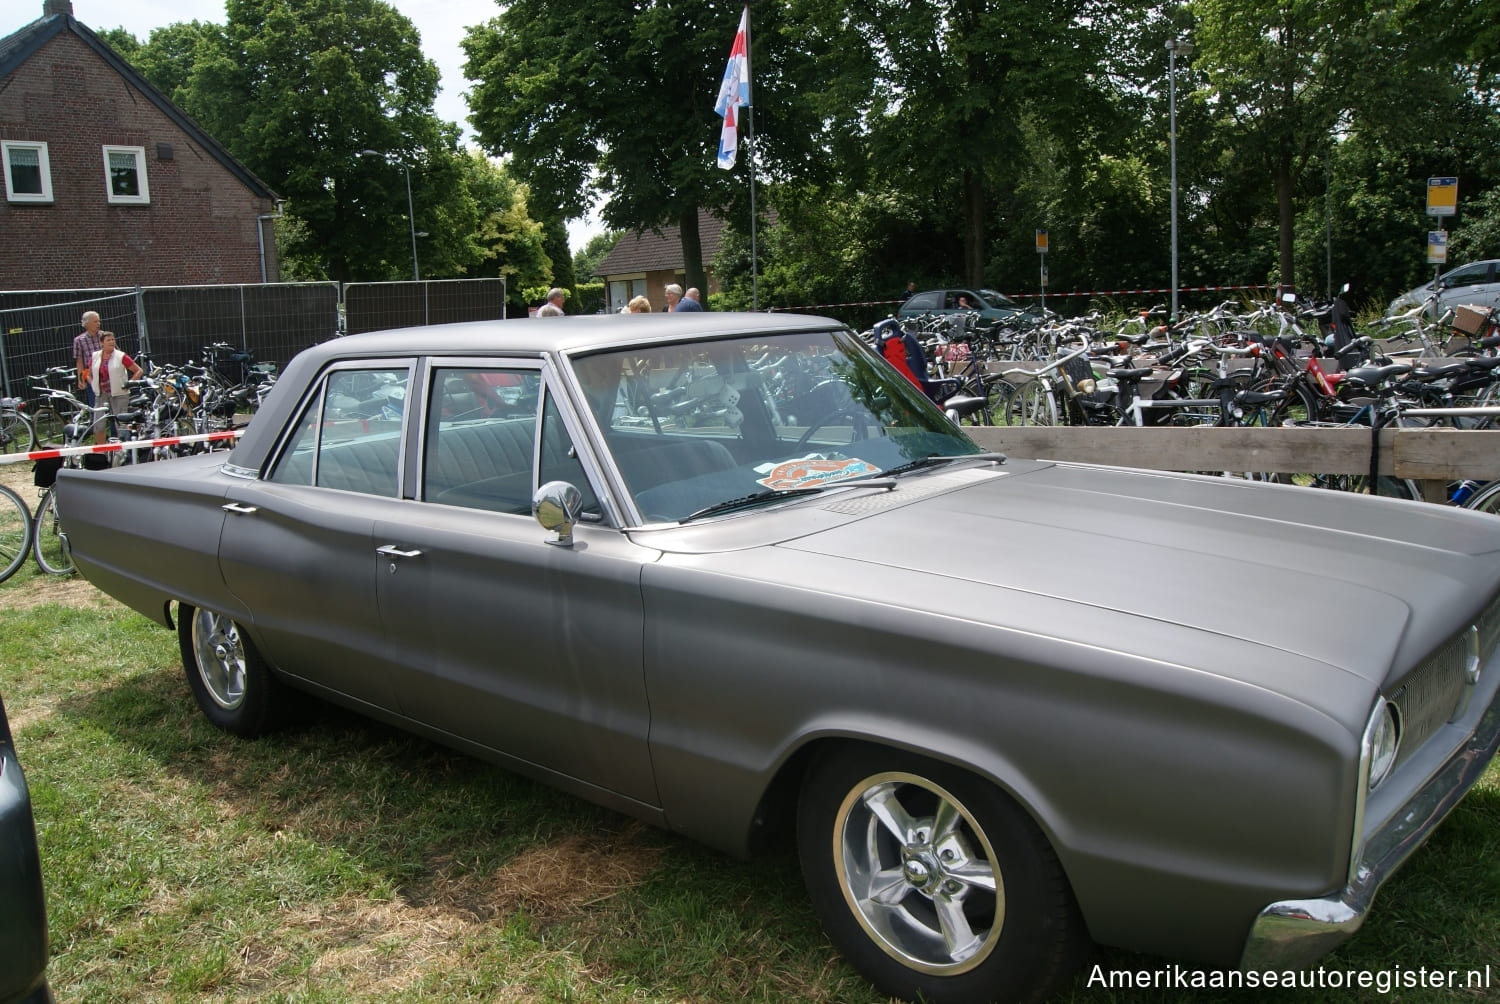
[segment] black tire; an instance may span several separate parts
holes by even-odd
[[[37,564],[44,572],[54,575],[65,575],[73,572],[75,567],[67,541],[63,532],[57,505],[56,486],[44,492],[35,516],[32,534],[32,549]]]
[[[1031,818],[998,787],[959,768],[900,751],[864,746],[840,746],[819,757],[804,778],[796,826],[800,861],[810,897],[832,942],[882,993],[937,1004],[1034,1001],[1044,998],[1075,972],[1088,941],[1068,882],[1047,840]]]
[[[30,419],[19,412],[7,412],[0,415],[0,453],[17,453],[34,451],[37,447],[35,431]]]
[[[1500,481],[1494,481],[1485,486],[1465,503],[1465,508],[1495,515],[1500,515]]]
[[[275,729],[282,721],[287,703],[284,685],[274,676],[254,645],[232,619],[208,610],[180,603],[178,610],[179,645],[187,681],[203,714],[220,729],[245,737],[254,737]]]
[[[32,516],[24,500],[16,492],[0,484],[0,582],[9,579],[24,563],[29,552],[33,528]]]

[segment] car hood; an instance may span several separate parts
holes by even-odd
[[[1066,623],[1098,610],[1129,648],[1131,633],[1206,633],[1315,659],[1384,686],[1466,623],[1496,589],[1500,520],[1442,507],[1231,479],[1061,464],[997,472],[972,470],[912,479],[891,493],[830,500],[819,507],[862,517],[781,543],[776,547],[949,580],[970,595],[982,595],[995,620],[1019,629],[1067,634]],[[912,602],[951,591],[912,577]],[[944,477],[962,486],[903,503],[903,493],[918,494]],[[1028,623],[1014,611],[1047,611],[1044,624]],[[892,581],[868,571],[849,580]]]

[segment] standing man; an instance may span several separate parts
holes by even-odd
[[[689,288],[674,308],[676,312],[691,312],[696,311],[701,312],[703,308],[699,299],[700,295],[698,288]]]
[[[91,310],[82,314],[81,322],[84,330],[73,339],[73,348],[77,378],[77,387],[85,393],[86,403],[92,407],[95,403],[95,396],[90,380],[90,369],[93,356],[102,347],[99,332],[101,322],[99,313]]]
[[[672,312],[676,311],[678,303],[682,300],[683,290],[680,285],[674,283],[665,286],[664,291],[666,302],[665,312]]]
[[[549,290],[546,301],[536,312],[536,317],[557,317],[564,316],[565,312],[562,305],[566,297],[566,290],[555,287]]]
[[[916,286],[914,281],[909,281],[904,292],[900,298],[900,302],[904,302],[911,297],[916,291]]]

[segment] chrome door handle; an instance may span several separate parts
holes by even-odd
[[[392,544],[389,544],[376,548],[377,553],[387,557],[400,558],[409,558],[421,556],[422,551],[418,549],[407,550],[403,550]]]
[[[258,511],[257,507],[231,502],[220,506],[224,511],[243,514],[250,514]]]

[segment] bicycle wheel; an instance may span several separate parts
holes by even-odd
[[[0,583],[13,575],[25,561],[31,539],[32,517],[25,502],[16,492],[0,484]]]
[[[1423,497],[1416,483],[1408,479],[1401,479],[1386,475],[1380,475],[1377,480],[1375,494],[1385,497],[1409,500],[1419,500]],[[1368,494],[1367,488],[1369,481],[1368,476],[1358,475],[1314,475],[1310,483],[1312,487]]]
[[[28,452],[36,449],[36,438],[34,429],[28,417],[16,411],[7,411],[0,414],[0,453]]]
[[[1467,501],[1465,508],[1494,515],[1500,515],[1500,480],[1489,483]]]
[[[1007,424],[1026,426],[1052,426],[1057,424],[1057,412],[1056,403],[1048,387],[1041,380],[1032,380],[1019,386],[1010,397],[1007,413]]]
[[[38,564],[45,572],[55,575],[68,574],[75,570],[72,557],[61,529],[54,487],[45,491],[36,516],[33,544],[33,553]]]

